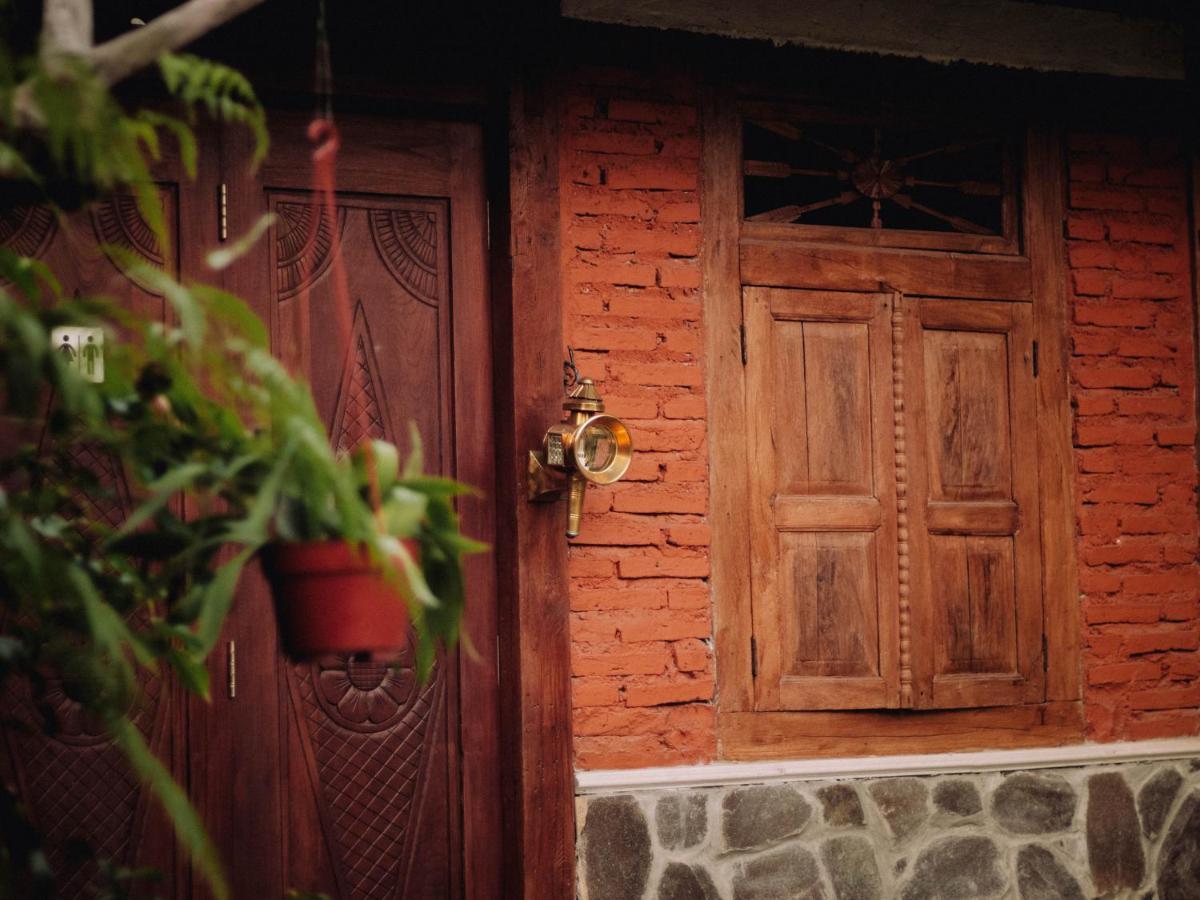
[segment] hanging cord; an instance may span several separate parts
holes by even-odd
[[[333,311],[337,322],[340,352],[346,366],[353,365],[351,300],[341,247],[340,225],[336,201],[336,170],[340,139],[333,117],[333,84],[326,16],[325,0],[318,0],[317,7],[314,90],[316,101],[314,116],[307,129],[307,137],[312,146],[312,211],[306,243],[305,263],[300,300],[305,331],[311,341],[311,290],[321,224],[325,222],[329,230],[329,252]],[[376,456],[372,442],[367,438],[361,445],[365,464],[370,504],[381,531],[384,526]]]

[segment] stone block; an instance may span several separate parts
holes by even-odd
[[[667,850],[687,849],[700,843],[705,838],[707,831],[707,808],[705,795],[699,793],[683,794],[673,794],[661,797],[656,804],[655,813],[658,841]]]
[[[1140,885],[1145,874],[1145,860],[1133,795],[1125,780],[1119,772],[1104,772],[1088,777],[1088,803],[1086,819],[1086,837],[1090,869],[1095,887],[1101,894],[1110,894],[1125,889],[1133,890]]]
[[[982,811],[982,803],[978,789],[972,782],[965,779],[954,779],[940,782],[934,788],[933,801],[939,812],[958,817],[970,817]]]
[[[658,900],[722,900],[707,871],[701,865],[689,865],[681,863],[671,863],[666,868],[660,881],[657,896]]]
[[[1077,881],[1047,848],[1031,844],[1020,848],[1017,859],[1017,874],[1018,886],[1022,900],[1084,900],[1084,895]]]
[[[992,813],[998,823],[1008,831],[1020,834],[1038,834],[1065,830],[1072,824],[1078,797],[1067,781],[1058,775],[1019,773],[1008,777],[996,791],[992,800]]]
[[[724,798],[722,805],[723,818],[722,823],[724,842],[727,849],[736,850],[763,848],[785,838],[798,834],[808,823],[812,813],[811,807],[797,791],[787,786],[757,786],[730,791]]]
[[[644,893],[651,865],[651,846],[649,830],[639,805],[634,797],[627,795],[597,798],[589,804],[581,836],[588,900],[640,900]]]
[[[757,856],[739,865],[733,880],[733,900],[823,900],[825,893],[821,886],[817,864],[813,855],[803,848],[793,846]]]
[[[915,778],[896,778],[872,782],[867,789],[887,824],[892,834],[898,841],[904,841],[917,831],[928,819],[928,789],[922,780]]]
[[[981,900],[1000,896],[1007,888],[1007,882],[999,867],[999,852],[995,843],[987,837],[971,836],[946,838],[935,842],[922,851],[914,866],[913,875],[903,889],[902,900]]]
[[[821,849],[821,857],[833,888],[836,900],[880,900],[883,896],[883,886],[874,849],[870,841],[863,837],[855,835],[847,835],[834,838],[825,842]]]
[[[1200,896],[1200,790],[1195,790],[1187,797],[1174,818],[1163,843],[1158,863],[1157,878],[1158,900],[1194,900]]]
[[[817,796],[822,804],[825,824],[835,827],[860,827],[864,825],[864,811],[858,794],[854,787],[848,784],[839,783],[825,786],[817,790]]]
[[[1184,779],[1177,770],[1169,766],[1158,771],[1144,783],[1138,793],[1137,806],[1140,814],[1143,833],[1149,839],[1154,840],[1161,831],[1174,800]]]

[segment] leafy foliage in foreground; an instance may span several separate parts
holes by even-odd
[[[239,299],[211,286],[181,283],[112,247],[104,249],[131,279],[166,298],[175,326],[139,319],[102,297],[67,298],[52,272],[37,261],[0,249],[0,433],[23,437],[0,458],[0,682],[20,676],[34,688],[56,677],[104,728],[167,811],[181,839],[220,898],[228,893],[214,848],[184,792],[150,750],[129,714],[138,702],[139,669],[170,670],[187,689],[208,698],[207,656],[217,640],[243,568],[269,539],[339,538],[361,543],[403,589],[419,636],[418,659],[427,672],[437,643],[456,641],[463,602],[461,555],[479,547],[460,533],[452,502],[461,485],[422,474],[419,448],[402,468],[395,446],[376,441],[342,460],[335,457],[307,385],[291,376],[270,354],[263,325]],[[10,113],[17,74],[32,84],[46,128],[26,134],[0,119],[0,184],[9,203],[23,197],[50,205],[59,213],[115,191],[131,191],[161,247],[170,247],[150,169],[163,135],[177,141],[185,167],[194,175],[196,147],[186,118],[194,107],[252,127],[265,154],[263,114],[246,80],[228,68],[186,56],[164,56],[160,66],[168,89],[183,101],[185,119],[147,110],[129,113],[82,67],[59,65],[53,73],[5,62],[0,50],[0,115]],[[6,825],[0,853],[0,898],[48,888],[52,876],[29,828]],[[53,327],[71,324],[106,328],[105,382],[89,383],[49,343]],[[100,509],[123,498],[71,451],[81,447],[125,474],[133,510],[122,523],[110,524]],[[2,793],[0,807],[5,822],[23,822],[16,799]],[[400,538],[416,538],[421,548],[419,563],[406,552]],[[134,876],[109,864],[104,869],[126,880]]]

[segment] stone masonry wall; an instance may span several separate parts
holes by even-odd
[[[1088,736],[1094,740],[1139,739],[1193,734],[1200,730],[1200,577],[1197,566],[1194,331],[1186,184],[1188,170],[1178,141],[1127,136],[1078,134],[1070,137],[1068,246],[1073,307],[1071,383],[1075,420],[1079,579],[1083,608]]]
[[[627,419],[634,433],[635,461],[621,484],[589,491],[583,531],[569,550],[575,761],[581,769],[622,768],[708,761],[716,757],[709,556],[707,411],[704,384],[698,100],[695,86],[683,74],[591,69],[574,72],[562,113],[561,183],[565,334],[583,373],[595,379],[612,412]],[[1087,739],[1133,740],[1200,733],[1200,575],[1197,546],[1193,328],[1185,159],[1177,142],[1147,137],[1077,134],[1069,138],[1070,371],[1076,470],[1077,532]]]
[[[958,900],[1019,897],[1023,900],[1082,900],[1094,897],[1135,897],[1145,900],[1196,900],[1200,895],[1200,763],[1200,759],[1003,773],[796,783],[581,797],[578,802],[580,900],[869,900]]]

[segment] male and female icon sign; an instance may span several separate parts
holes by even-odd
[[[101,328],[75,326],[66,326],[53,329],[51,336],[51,344],[62,356],[67,363],[75,368],[86,379],[98,383],[104,381],[104,334]]]

